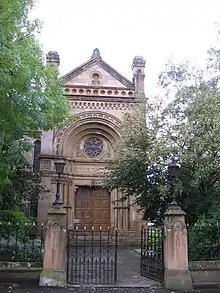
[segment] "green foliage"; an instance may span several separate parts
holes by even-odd
[[[177,201],[186,212],[188,224],[195,223],[203,216],[207,216],[214,202],[219,206],[220,184],[220,135],[220,99],[219,82],[220,74],[218,65],[220,61],[218,50],[211,49],[208,56],[207,70],[203,72],[190,67],[187,63],[178,65],[168,64],[166,70],[160,74],[160,83],[166,91],[167,95],[175,95],[174,99],[165,109],[154,107],[146,100],[146,115],[137,108],[129,121],[126,121],[120,146],[117,155],[117,160],[108,167],[109,172],[104,184],[111,189],[118,189],[126,196],[134,197],[144,215],[144,219],[152,221],[161,221],[164,213],[173,196],[171,187],[167,180],[167,164],[175,158],[182,166],[182,174],[175,183],[175,193]]]
[[[122,139],[118,148],[117,155],[117,160],[112,162],[107,168],[108,170],[104,183],[110,190],[117,189],[124,195],[124,199],[128,197],[133,198],[135,203],[138,204],[142,211],[147,211],[148,215],[147,217],[153,221],[161,219],[160,214],[165,210],[164,201],[161,197],[165,196],[161,192],[160,187],[165,185],[165,177],[163,173],[164,165],[163,157],[159,154],[163,154],[163,146],[160,142],[158,135],[160,128],[160,116],[157,114],[158,110],[159,104],[150,104],[148,101],[147,114],[147,122],[146,119],[146,113],[144,110],[146,101],[142,99],[135,110],[125,122],[124,126]]]
[[[43,227],[44,226],[40,227],[34,224],[29,221],[24,223],[19,222],[15,223],[2,221],[4,222],[0,222],[0,261],[4,261],[27,262],[41,262],[43,258]]]
[[[42,182],[40,174],[34,174],[31,169],[29,165],[25,162],[25,163],[17,167],[13,174],[10,178],[10,182],[3,186],[1,194],[0,192],[1,200],[1,206],[0,221],[4,221],[19,224],[19,226],[24,226],[24,224],[29,222],[33,222],[36,220],[33,217],[31,212],[34,212],[37,208],[37,202],[40,197],[46,196],[47,191],[41,183]]]
[[[62,92],[62,80],[58,80],[58,70],[54,67],[45,67],[44,55],[36,38],[36,34],[40,29],[40,24],[38,20],[30,21],[28,17],[30,10],[34,5],[35,0],[18,0],[10,1],[2,0],[0,6],[0,22],[1,26],[0,37],[0,163],[0,188],[3,184],[7,184],[10,176],[14,169],[14,165],[18,165],[20,160],[23,160],[25,151],[27,146],[22,139],[27,135],[35,137],[39,130],[47,130],[59,125],[69,117],[69,106],[67,101]]]

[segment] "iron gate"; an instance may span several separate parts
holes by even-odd
[[[154,225],[151,225],[146,228],[142,228],[141,235],[141,275],[149,278],[154,280],[162,282],[163,280],[164,269],[163,252],[163,229],[164,228],[160,227],[159,228]]]
[[[105,230],[100,229],[96,230],[93,229],[89,231],[85,229],[81,230],[76,228],[69,228],[67,235],[67,282],[70,284],[91,284],[95,285],[108,284],[115,284],[117,280],[117,231],[109,229]]]

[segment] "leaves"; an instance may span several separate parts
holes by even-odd
[[[3,0],[0,5],[0,21],[1,25],[0,38],[0,163],[0,186],[7,183],[10,175],[14,167],[18,165],[20,160],[24,158],[26,145],[23,139],[27,135],[31,137],[35,137],[43,130],[48,130],[60,125],[64,121],[69,118],[69,106],[68,102],[64,96],[62,87],[63,83],[61,79],[58,80],[58,71],[56,67],[45,66],[44,54],[36,38],[36,34],[40,29],[40,23],[38,20],[30,21],[28,17],[30,10],[34,7],[35,0],[16,0],[12,2]]]
[[[130,120],[125,122],[124,131],[116,160],[108,167],[110,171],[106,180],[106,185],[112,189],[117,188],[126,196],[134,196],[141,209],[145,214],[145,219],[153,221],[161,221],[164,212],[173,197],[172,189],[167,180],[167,164],[175,158],[181,163],[182,167],[181,175],[175,184],[175,190],[179,204],[187,213],[187,219],[188,223],[194,223],[203,215],[207,216],[214,201],[219,204],[220,176],[220,110],[219,65],[220,59],[219,50],[209,50],[209,56],[206,71],[197,70],[188,63],[178,65],[168,64],[165,71],[161,73],[159,83],[167,90],[167,95],[174,94],[174,99],[165,109],[149,103],[149,100],[144,102],[147,120],[144,113],[137,109]]]

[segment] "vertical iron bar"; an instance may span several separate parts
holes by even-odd
[[[102,278],[102,229],[100,226],[100,232],[99,247],[99,282],[101,282]]]
[[[118,244],[118,232],[116,228],[115,233],[115,254],[114,269],[114,284],[116,284],[117,280],[117,254],[118,250],[117,252],[118,247],[117,242]]]
[[[2,247],[2,243],[3,237],[2,233],[3,235],[2,222],[0,222],[0,250]],[[1,258],[1,260],[2,260],[2,259]]]
[[[19,251],[17,243],[18,243],[18,234],[19,226],[17,222],[15,225],[15,260],[17,263],[18,259],[18,253]]]
[[[41,257],[40,261],[43,261],[43,253],[42,253],[44,249],[44,226],[42,222],[41,227],[41,236],[40,234],[41,240],[40,245]]]
[[[7,233],[7,241],[6,248],[8,252],[9,250],[10,236],[10,231],[11,229],[10,224],[12,223],[8,222],[8,228],[6,224],[5,226]],[[10,257],[10,262],[11,260],[11,255]]]
[[[162,283],[164,279],[164,225],[161,225],[161,248],[162,252],[161,257],[161,271],[162,269],[161,273],[161,275],[162,273],[161,278]]]
[[[107,236],[108,234],[107,239],[107,283],[109,283],[109,266],[110,252],[110,230],[108,226],[108,232]]]
[[[91,261],[91,277],[93,283],[93,273],[94,259],[93,260],[94,256],[94,227],[92,227],[92,240],[91,244],[92,246]]]
[[[31,230],[33,229],[33,231],[31,231],[30,230],[29,236],[30,238],[30,234],[33,238],[32,239],[32,243],[30,243],[31,247],[31,260],[36,261],[37,261],[36,257],[34,253],[35,249],[35,242],[36,234],[35,223],[33,223],[31,227]],[[32,232],[34,233],[32,234],[31,232]]]
[[[148,229],[146,228],[144,229],[143,230],[143,234],[144,232],[143,237],[143,276],[146,276],[147,261],[148,253],[147,241],[148,235]]]
[[[67,228],[67,265],[66,270],[67,282],[71,281],[69,279],[70,267],[69,269],[70,261],[70,250],[69,252],[70,248],[70,230],[71,229]]]
[[[90,259],[88,256],[87,261],[87,265],[86,263],[87,270],[87,274],[86,283],[89,283],[90,281]]]
[[[140,273],[142,277],[143,274],[143,227],[141,227],[141,262]]]
[[[25,223],[24,233],[23,244],[23,254],[25,257],[26,253],[26,238],[27,234],[26,236],[27,232],[27,223]],[[21,258],[19,261],[25,261],[23,259],[21,260]]]
[[[78,228],[77,226],[75,230],[74,228],[75,236],[75,259],[74,263],[75,265],[75,282],[74,280],[75,284],[77,282],[77,278],[78,262]]]
[[[86,278],[86,252],[84,248],[83,250],[83,282],[85,282]],[[83,240],[83,247],[86,247],[86,226],[84,227]]]

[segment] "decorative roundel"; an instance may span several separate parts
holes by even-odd
[[[96,137],[91,137],[87,139],[86,139],[84,143],[84,150],[87,155],[91,157],[96,157],[102,154],[103,150],[103,142],[100,138]]]

